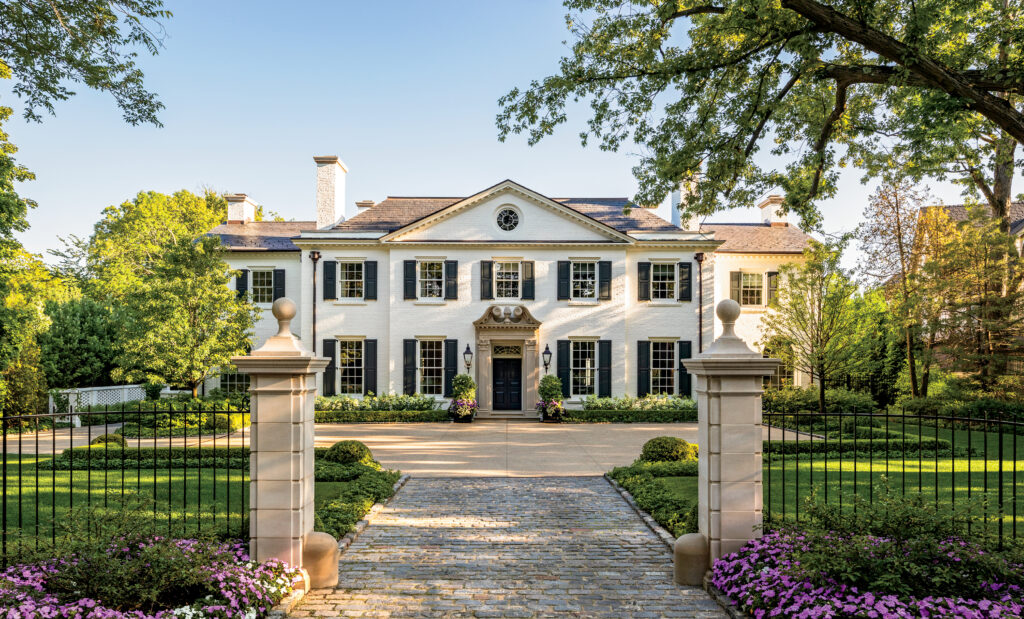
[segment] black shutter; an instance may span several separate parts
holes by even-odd
[[[598,298],[601,300],[611,300],[611,261],[598,261]]]
[[[778,272],[767,272],[767,302],[770,302],[776,298],[778,291]]]
[[[364,395],[377,394],[377,339],[365,339],[363,347],[363,365],[364,369],[363,378],[363,391]]]
[[[489,300],[493,299],[493,261],[485,261],[480,262],[480,300]]]
[[[452,397],[453,393],[453,387],[452,382],[457,372],[458,350],[458,341],[455,339],[444,339],[443,378],[443,397]]]
[[[680,341],[677,343],[678,349],[679,364],[678,371],[678,394],[687,397],[691,397],[692,386],[691,383],[691,376],[683,365],[683,361],[692,357],[692,341]]]
[[[642,397],[647,395],[650,391],[651,359],[651,343],[647,340],[639,340],[637,343],[637,397]]]
[[[692,301],[693,281],[693,274],[692,263],[688,262],[680,262],[678,266],[679,270],[679,282],[678,301]]]
[[[417,299],[417,292],[416,287],[417,281],[416,272],[418,263],[414,260],[404,260],[404,294],[403,298],[407,300],[413,300]]]
[[[273,300],[276,300],[285,296],[285,269],[273,269]]]
[[[363,264],[364,278],[364,300],[377,300],[378,265],[376,261],[365,261]]]
[[[730,272],[730,298],[738,303],[741,303],[741,272]]]
[[[447,300],[458,300],[458,261],[454,260],[446,260],[444,263],[444,298]]]
[[[337,299],[337,271],[338,263],[335,261],[323,261],[323,300],[333,300]]]
[[[248,291],[249,273],[249,269],[241,269],[235,283],[236,285],[237,296],[240,298],[244,298]]]
[[[611,397],[612,393],[611,388],[611,340],[599,340],[597,348],[598,376],[597,395],[600,397]]]
[[[417,341],[414,339],[405,339],[403,342],[403,392],[408,395],[414,395],[416,391],[416,373],[417,365],[416,361],[417,347]]]
[[[649,301],[651,297],[650,293],[651,275],[651,262],[638,262],[638,275],[637,279],[638,289],[638,301]]]
[[[563,398],[570,398],[570,340],[557,340],[556,345],[557,358],[556,361],[557,375],[561,382]]]
[[[535,265],[533,261],[525,261],[521,263],[522,269],[522,276],[523,280],[522,285],[522,291],[521,300],[535,300],[535,280],[534,269]]]
[[[335,377],[336,375],[337,341],[333,339],[324,339],[322,343],[323,352],[323,356],[330,360],[324,371],[322,378],[323,383],[322,388],[322,392],[324,396],[332,396],[336,394],[336,382]]]
[[[571,285],[571,261],[558,261],[557,266],[557,300],[566,300],[570,299]]]

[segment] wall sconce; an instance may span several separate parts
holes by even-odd
[[[546,344],[542,356],[545,373],[546,375],[549,369],[552,357],[552,354],[550,350],[549,345]]]
[[[466,369],[468,375],[471,365],[472,365],[473,353],[471,350],[469,345],[467,344],[465,351],[463,353],[464,361]]]

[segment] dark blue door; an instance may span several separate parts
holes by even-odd
[[[521,359],[513,358],[509,359],[500,358],[493,360],[493,397],[495,410],[521,410],[522,406],[521,391],[521,382],[522,374]]]

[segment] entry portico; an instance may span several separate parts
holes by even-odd
[[[528,414],[523,409],[537,402],[537,390],[539,382],[538,354],[537,347],[541,323],[522,305],[493,305],[478,319],[474,321],[477,351],[476,374],[478,402],[482,416],[487,416],[495,411],[506,411],[505,416],[521,412],[522,417]]]

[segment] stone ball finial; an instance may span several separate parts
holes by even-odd
[[[741,313],[741,307],[734,299],[725,299],[719,303],[716,309],[716,313],[719,319],[724,323],[735,323]]]
[[[279,330],[277,336],[290,338],[291,321],[296,315],[297,311],[297,307],[294,301],[286,297],[281,297],[273,302],[272,309],[272,313],[279,323]]]

